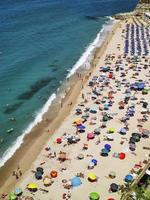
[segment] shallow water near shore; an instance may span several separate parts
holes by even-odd
[[[96,36],[105,23],[109,21],[109,18],[107,17],[119,12],[124,12],[132,10],[137,5],[137,0],[133,1],[113,0],[102,1],[93,0],[81,1],[77,0],[73,1],[46,1],[48,0],[40,1],[14,1],[8,0],[0,3],[0,15],[1,19],[0,26],[0,91],[1,94],[0,101],[0,139],[2,143],[0,146],[0,157],[7,156],[6,151],[16,140],[18,136],[21,136],[24,131],[31,129],[28,126],[35,118],[43,106],[49,98],[49,106],[54,97],[57,89],[68,74],[71,69],[79,59],[84,52],[86,47],[93,42]],[[6,131],[12,128],[15,130],[9,133]]]

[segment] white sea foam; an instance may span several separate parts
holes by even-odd
[[[22,135],[21,135],[12,143],[11,147],[6,150],[3,155],[0,159],[0,167],[1,167],[5,164],[7,160],[11,158],[19,147],[20,147],[23,142],[25,135],[27,135],[32,129],[34,127],[40,122],[42,121],[43,116],[48,110],[50,106],[56,97],[56,95],[57,94],[53,93],[43,107],[38,113],[35,118],[33,122],[30,123],[26,130],[23,131]]]
[[[107,18],[109,18],[109,21],[106,22],[102,27],[102,28],[93,42],[87,47],[85,51],[79,59],[72,68],[69,72],[67,76],[67,78],[71,77],[72,75],[76,73],[76,72],[79,68],[85,66],[83,67],[89,68],[90,62],[92,58],[93,53],[96,48],[101,45],[104,40],[106,36],[108,31],[111,30],[112,27],[115,22],[115,20],[111,17],[108,16]]]

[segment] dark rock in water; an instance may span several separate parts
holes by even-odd
[[[18,99],[24,100],[28,100],[29,99],[36,93],[44,87],[48,85],[54,78],[48,77],[49,78],[45,78],[38,81],[33,84],[28,91],[25,92],[18,96]]]
[[[99,20],[99,17],[95,16],[86,16],[85,15],[86,19],[93,20]]]
[[[4,111],[5,114],[10,114],[17,110],[23,103],[24,102],[19,102],[11,105],[7,105]]]

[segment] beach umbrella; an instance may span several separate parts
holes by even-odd
[[[77,126],[78,129],[83,130],[86,128],[84,125],[81,124]]]
[[[146,129],[143,129],[142,132],[142,137],[148,138],[150,134],[150,131]]]
[[[142,92],[143,95],[149,94],[148,93],[149,90],[147,89],[143,89]]]
[[[94,107],[90,109],[90,112],[93,113],[97,113],[97,110],[99,110],[95,107]]]
[[[45,178],[44,176],[43,182],[45,186],[50,186],[52,183],[52,179],[50,177],[46,176]]]
[[[12,193],[9,194],[9,200],[16,200],[17,198],[16,194],[12,192]]]
[[[107,115],[104,115],[102,119],[104,122],[108,121],[109,119]]]
[[[108,134],[109,135],[106,135],[107,140],[109,141],[113,141],[114,140],[113,136]]]
[[[58,144],[62,143],[62,139],[61,138],[57,138],[56,141]]]
[[[97,160],[96,159],[92,159],[91,162],[95,164],[93,165],[97,165]]]
[[[82,119],[76,119],[72,122],[75,123],[77,125],[81,125],[82,123]]]
[[[40,171],[43,175],[44,171],[43,173],[43,168],[42,167],[38,167],[37,166],[36,171]]]
[[[129,144],[129,148],[131,151],[135,151],[136,147],[137,146],[133,143],[131,143]]]
[[[27,185],[27,189],[31,191],[37,191],[37,184],[33,183],[31,183]]]
[[[95,130],[94,128],[94,134],[99,135],[100,133],[100,128],[96,128]]]
[[[114,133],[115,131],[115,129],[113,128],[109,128],[108,131],[108,133]]]
[[[102,154],[108,154],[109,152],[109,150],[105,148],[104,147],[101,151]]]
[[[118,185],[116,183],[112,183],[110,186],[110,190],[113,192],[117,192],[118,190]]]
[[[96,181],[97,179],[96,175],[94,173],[90,172],[88,174],[88,180],[92,181]]]
[[[36,171],[35,174],[35,178],[38,180],[42,179],[42,172],[40,171]]]
[[[88,165],[88,169],[93,169],[95,165],[94,163],[90,161],[90,163]]]
[[[133,138],[135,142],[139,142],[140,141],[140,137],[137,135],[131,137]]]
[[[76,157],[81,160],[82,159],[84,159],[84,155],[82,154],[80,154]]]
[[[119,155],[119,159],[121,160],[125,159],[125,155],[126,157],[125,153],[121,152]]]
[[[14,192],[16,195],[21,195],[22,193],[22,189],[20,188],[16,188]]]
[[[80,178],[79,177],[75,177],[71,179],[71,185],[74,187],[80,186],[82,183]]]
[[[109,110],[109,105],[108,104],[104,104],[104,110]]]
[[[145,83],[143,82],[141,83],[139,83],[138,86],[138,90],[143,90],[145,86]]]
[[[126,183],[127,182],[131,182],[133,180],[133,176],[131,174],[127,174],[129,175],[126,175],[124,179]]]
[[[125,128],[121,128],[120,133],[120,134],[125,135],[127,131]]]
[[[135,139],[132,137],[131,136],[129,141],[130,145],[131,143],[135,144]]]
[[[96,192],[91,192],[89,196],[90,200],[99,200],[100,199],[100,195]]]
[[[108,150],[104,148],[101,150],[101,156],[105,157],[108,156],[109,150]]]
[[[56,178],[58,176],[58,172],[54,170],[53,169],[50,173],[50,175],[52,178]]]
[[[90,132],[92,133],[88,133],[87,136],[88,139],[94,139],[95,136],[94,133]]]
[[[105,150],[106,148],[109,152],[111,148],[111,145],[109,144],[105,144],[104,148],[105,146]]]

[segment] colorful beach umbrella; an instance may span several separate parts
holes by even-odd
[[[120,130],[120,134],[125,135],[127,131],[125,128],[121,128]]]
[[[45,186],[48,186],[52,184],[52,179],[50,177],[46,176],[45,178],[44,176],[43,182]]]
[[[104,148],[105,146],[105,150],[106,148],[109,152],[111,148],[111,145],[109,144],[105,144]]]
[[[109,152],[109,150],[105,148],[104,147],[101,151],[102,154],[108,154]]]
[[[58,176],[58,172],[54,170],[53,169],[50,173],[50,175],[52,178],[56,178]]]
[[[93,165],[97,165],[97,160],[96,159],[92,159],[91,162],[95,164]]]
[[[94,139],[95,136],[94,133],[90,132],[92,133],[88,133],[87,136],[88,139]]]
[[[127,174],[129,175],[126,175],[124,179],[126,183],[127,182],[131,182],[133,180],[133,176],[131,174]]]
[[[89,174],[88,172],[88,179],[91,181],[96,181],[97,179],[96,175],[94,173],[90,172]]]
[[[31,183],[27,185],[28,190],[32,191],[36,191],[38,187],[37,188],[37,184],[33,183]]]
[[[9,194],[9,200],[16,200],[17,198],[16,194],[12,192],[12,193]]]
[[[96,192],[91,192],[89,196],[90,200],[99,200],[100,199],[100,195]]]
[[[119,155],[119,157],[121,160],[125,159],[125,155],[126,157],[125,153],[121,152]]]
[[[71,179],[71,185],[74,187],[80,186],[82,183],[80,178],[79,177],[75,177]]]
[[[22,189],[20,188],[16,188],[14,192],[16,195],[21,195],[22,193]]]
[[[119,187],[118,186],[116,183],[112,183],[110,186],[110,190],[113,192],[117,192]]]
[[[60,137],[56,139],[56,141],[58,144],[62,143],[62,139]]]
[[[113,128],[109,128],[108,131],[110,133],[114,133],[115,131],[115,129]]]

